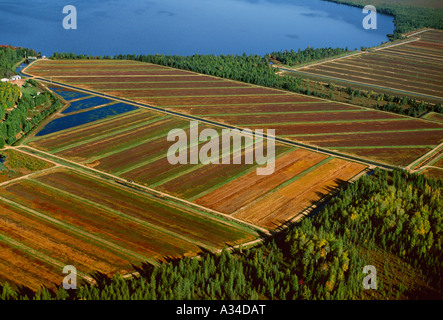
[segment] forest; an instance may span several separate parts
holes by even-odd
[[[0,78],[4,78],[4,77],[8,78],[15,75],[15,65],[27,57],[34,56],[38,55],[38,53],[31,49],[17,47],[7,46],[0,46]]]
[[[218,254],[206,252],[195,258],[186,258],[169,261],[157,266],[142,262],[133,268],[140,273],[126,280],[119,274],[112,277],[97,273],[92,276],[98,284],[84,284],[75,290],[41,288],[38,292],[32,292],[24,287],[15,289],[6,284],[0,286],[0,299],[72,300],[141,299],[177,300],[188,299],[273,299],[277,300],[372,299],[443,299],[442,279],[443,263],[442,247],[443,235],[443,219],[440,211],[443,204],[442,191],[443,181],[428,179],[421,175],[412,174],[399,170],[388,172],[377,169],[370,174],[347,186],[320,211],[283,231],[279,235],[255,247],[247,248],[229,248]],[[364,289],[362,283],[365,276],[362,269],[367,265],[375,265],[377,272],[377,290]]]
[[[48,91],[38,95],[34,95],[31,91],[22,90],[22,95],[20,98],[20,88],[16,85],[8,82],[0,83],[0,120],[0,149],[6,144],[11,145],[15,143],[20,135],[25,135],[37,126],[43,120],[62,106],[61,102],[55,95]],[[35,80],[29,79],[24,84],[23,88],[31,87],[38,88],[38,84]]]
[[[296,65],[310,62],[340,55],[346,53],[350,52],[347,47],[343,49],[344,48],[332,48],[320,48],[319,49],[309,48],[302,50],[298,49],[297,51],[292,50],[288,50],[276,52],[272,52],[268,55],[271,59],[279,61],[285,65],[292,66]]]

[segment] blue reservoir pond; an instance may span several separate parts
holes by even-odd
[[[71,115],[65,116],[55,119],[47,124],[41,131],[36,134],[36,136],[42,136],[63,130],[71,128],[103,119],[138,109],[138,107],[129,104],[123,103],[118,103],[112,105],[75,114]]]
[[[0,5],[0,43],[31,48],[49,56],[56,52],[63,52],[94,55],[141,54],[176,54],[180,55],[207,54],[255,54],[262,55],[275,51],[307,48],[338,47],[352,49],[377,45],[388,40],[387,35],[394,31],[393,17],[377,13],[377,29],[363,29],[362,21],[368,15],[363,13],[362,9],[320,0],[133,0],[129,1],[119,0],[100,1],[60,0],[56,1],[44,0],[21,1],[13,0],[1,0]],[[76,7],[77,29],[64,29],[63,22],[69,13],[63,14],[63,8],[68,4]]]
[[[56,93],[62,97],[67,101],[68,101],[89,96],[89,94],[84,93],[57,86],[49,86],[48,88]]]
[[[105,98],[99,97],[90,97],[92,98],[88,98],[77,101],[71,102],[70,106],[65,110],[61,113],[63,114],[67,114],[78,111],[83,110],[102,105],[107,104],[112,102],[114,101]]]

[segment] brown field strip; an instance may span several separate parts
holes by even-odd
[[[38,290],[44,285],[51,287],[53,283],[60,284],[66,275],[62,275],[62,268],[58,268],[52,265],[48,265],[26,253],[27,252],[21,252],[17,249],[5,243],[0,238],[0,282],[7,282],[14,287],[18,287],[24,285],[33,290]]]
[[[431,135],[434,129],[438,131],[443,130],[443,126],[440,124],[427,122],[412,118],[398,118],[398,120],[390,121],[370,121],[326,122],[283,124],[275,124],[269,125],[259,124],[246,126],[253,129],[264,129],[271,128],[275,129],[277,135],[293,135],[326,134],[344,134],[349,132],[357,134],[360,132],[390,133],[386,135],[388,139],[392,132],[403,130],[408,130],[415,131],[428,129]],[[434,136],[433,144],[438,145],[441,138],[437,139]],[[355,140],[354,137],[347,135],[348,140]],[[426,137],[428,132],[422,135]]]
[[[159,75],[153,76],[147,75],[126,77],[120,76],[90,76],[86,77],[76,76],[59,78],[57,77],[53,77],[53,80],[69,84],[74,84],[80,88],[88,88],[93,89],[95,83],[100,84],[104,82],[111,83],[115,83],[154,82],[181,82],[185,81],[200,82],[206,82],[210,80],[224,82],[224,79],[208,78],[208,76],[195,74],[178,75],[174,76],[166,75]],[[34,72],[32,68],[30,71]]]
[[[109,91],[117,89],[121,90],[124,89],[131,89],[136,90],[141,89],[148,90],[156,90],[160,89],[164,90],[173,89],[201,89],[222,88],[236,88],[240,87],[245,88],[250,88],[250,85],[224,81],[198,81],[176,82],[173,81],[169,82],[161,81],[163,82],[152,82],[146,81],[144,82],[114,82],[98,83],[93,86],[95,90],[104,90]]]
[[[212,119],[219,122],[241,126],[246,126],[243,124],[248,124],[247,126],[266,123],[288,123],[292,122],[296,123],[309,122],[336,121],[351,122],[354,120],[379,120],[398,119],[398,115],[376,112],[378,111],[362,110],[357,110],[354,112],[343,112],[313,113],[287,114],[277,114],[255,115],[254,116],[246,115],[213,116]]]
[[[351,149],[341,148],[337,151],[358,155],[357,156],[376,161],[380,161],[384,163],[396,163],[401,166],[407,166],[415,160],[424,154],[430,151],[430,148],[425,147],[413,148],[409,147],[403,148],[394,148],[390,147],[382,148],[379,147],[375,148],[371,148]]]
[[[443,130],[436,131],[430,131],[422,135],[420,131],[396,132],[391,132],[387,135],[385,132],[377,133],[356,133],[351,135],[351,139],[348,135],[343,135],[339,134],[331,135],[301,136],[296,137],[293,139],[300,141],[329,148],[340,147],[359,147],[363,145],[376,147],[379,146],[429,146],[435,146],[443,141]]]
[[[281,95],[285,93],[277,91],[269,91],[268,89],[256,87],[236,88],[229,87],[221,89],[205,88],[178,89],[157,89],[143,90],[141,87],[140,90],[102,90],[107,94],[123,97],[130,99],[133,97],[162,98],[191,97],[197,96],[201,97],[210,96],[221,96],[232,95],[236,96],[247,95],[259,95],[263,94],[268,95]]]
[[[266,104],[258,103],[259,104],[221,105],[204,105],[200,106],[176,107],[173,110],[181,113],[193,115],[200,115],[204,117],[212,116],[212,114],[221,115],[228,114],[230,115],[241,114],[245,115],[250,114],[255,116],[260,113],[287,113],[285,114],[300,112],[311,113],[339,111],[362,111],[367,110],[361,108],[343,104],[323,102],[313,102],[307,101],[306,102],[279,104],[279,103]]]

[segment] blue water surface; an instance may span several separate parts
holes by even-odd
[[[138,107],[129,104],[123,103],[119,103],[112,105],[101,108],[83,112],[72,115],[62,117],[55,119],[47,124],[43,129],[36,134],[36,136],[43,136],[52,133],[71,128],[81,125],[93,122],[98,120],[132,111],[137,109]]]
[[[71,102],[70,106],[65,110],[61,113],[65,114],[91,108],[94,107],[110,103],[113,101],[111,100],[100,97],[93,97],[85,99],[84,99],[77,101]]]
[[[82,92],[76,91],[61,87],[57,86],[49,86],[48,88],[53,91],[55,92],[62,97],[67,101],[68,101],[89,96],[89,94],[86,94]]]
[[[2,0],[0,4],[0,44],[8,44],[32,48],[48,56],[56,52],[70,52],[95,55],[138,54],[168,54],[191,55],[196,53],[203,54],[257,54],[262,55],[275,51],[304,49],[308,46],[315,47],[346,47],[350,49],[373,46],[387,40],[386,35],[394,31],[393,17],[377,14],[377,29],[364,30],[362,23],[365,16],[361,9],[320,0],[134,0],[85,1],[75,0],[34,0],[30,1]],[[75,5],[77,16],[77,29],[64,29],[63,21],[68,14],[62,14],[65,5]]]

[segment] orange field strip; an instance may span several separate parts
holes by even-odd
[[[308,207],[321,199],[335,189],[365,169],[367,167],[363,165],[335,158],[303,176],[286,186],[273,192],[268,193],[236,211],[233,216],[256,225],[272,229],[276,228],[289,221]]]

